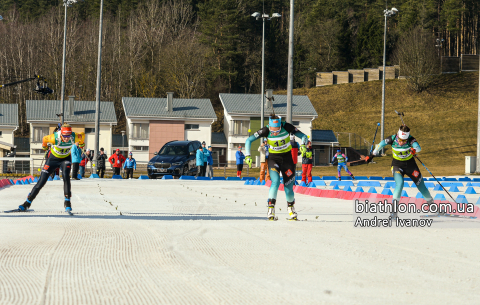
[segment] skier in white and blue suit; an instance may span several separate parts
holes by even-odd
[[[269,150],[268,166],[270,171],[270,175],[272,183],[269,191],[268,208],[268,212],[267,216],[269,220],[276,220],[275,213],[275,206],[277,194],[280,183],[280,172],[282,173],[284,184],[284,188],[288,206],[289,220],[297,220],[297,213],[295,212],[294,205],[295,202],[293,189],[295,178],[295,165],[292,158],[291,150],[290,133],[302,139],[303,147],[308,141],[308,137],[292,125],[281,121],[281,117],[272,114],[269,119],[269,124],[256,132],[246,140],[245,146],[246,150],[246,156],[245,161],[251,168],[252,160],[250,153],[251,143],[256,140],[262,137],[266,137],[268,142]]]

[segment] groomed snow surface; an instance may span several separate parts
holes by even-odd
[[[296,208],[301,221],[287,221],[285,192],[279,192],[276,211],[279,221],[266,221],[268,188],[263,186],[244,186],[242,182],[214,181],[86,179],[72,182],[72,206],[77,215],[72,217],[63,213],[63,181],[49,181],[32,205],[33,213],[0,214],[0,304],[349,304],[480,304],[480,228],[353,228],[353,201],[296,195]],[[7,186],[0,190],[0,210],[13,209],[22,204],[33,185]],[[448,219],[441,221],[468,222],[464,219]]]

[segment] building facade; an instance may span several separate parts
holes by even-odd
[[[14,136],[14,132],[19,128],[18,119],[18,104],[0,104],[0,158],[6,157],[15,151]],[[8,161],[2,161],[0,168],[0,173],[4,173],[9,171],[8,165]]]
[[[261,128],[261,98],[260,94],[234,94],[220,93],[220,100],[224,108],[224,131],[227,142],[226,160],[229,165],[235,164],[235,154],[240,145],[244,153],[245,140],[251,135]],[[292,124],[311,138],[312,122],[318,116],[311,102],[307,96],[293,96],[292,107]],[[268,123],[268,117],[274,110],[276,115],[281,116],[285,121],[287,109],[287,95],[273,95],[273,108],[267,104],[264,111],[265,115],[264,122],[265,127]],[[254,161],[259,154],[258,149],[260,141],[252,142],[251,155]]]
[[[30,156],[35,159],[42,159],[44,154],[42,147],[42,141],[44,136],[52,133],[60,121],[60,119],[56,114],[61,112],[61,102],[58,100],[26,100],[27,118],[27,122],[30,128]],[[95,147],[95,114],[96,112],[95,101],[77,101],[71,96],[68,101],[65,101],[64,118],[64,122],[70,124],[73,132],[85,132],[85,149],[89,148],[93,151]],[[117,124],[117,119],[113,102],[100,102],[100,131],[99,148],[103,147],[106,154],[111,154],[112,146],[112,136],[113,126]],[[95,151],[95,156],[99,153]]]
[[[195,99],[173,98],[173,93],[168,93],[166,98],[146,98],[126,97],[122,98],[122,102],[127,120],[127,128],[128,146],[129,150],[133,152],[137,161],[148,162],[162,147],[165,143],[175,140],[181,141],[188,140],[197,140],[201,142],[205,141],[209,146],[212,142],[211,133],[211,126],[217,119],[215,112],[209,99]]]

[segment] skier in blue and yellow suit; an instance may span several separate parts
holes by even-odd
[[[268,212],[267,216],[269,220],[276,220],[275,213],[275,206],[277,194],[280,183],[280,172],[282,173],[284,184],[284,188],[288,206],[289,220],[297,220],[297,213],[295,212],[294,205],[295,202],[293,189],[295,178],[295,165],[292,158],[291,150],[290,133],[302,139],[303,147],[308,141],[308,137],[292,125],[281,121],[281,117],[272,114],[269,119],[269,124],[256,132],[246,140],[245,149],[246,147],[246,156],[245,161],[251,168],[252,160],[250,153],[251,143],[256,140],[262,137],[266,137],[268,142],[269,152],[268,166],[270,171],[270,175],[272,183],[269,191],[268,208]]]

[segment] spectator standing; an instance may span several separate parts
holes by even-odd
[[[120,155],[120,150],[116,148],[116,152],[107,160],[113,165],[114,175],[120,175],[120,170],[122,167],[126,159],[125,158],[121,153]]]
[[[130,178],[129,177],[133,179],[133,171],[136,170],[136,161],[133,157],[132,152],[130,152],[127,159],[126,160],[123,167],[126,173],[126,179]]]
[[[311,181],[312,183],[312,176],[311,171],[312,173],[313,159],[313,155],[312,144],[310,140],[307,145],[307,147],[303,148],[302,146],[301,156],[302,154],[302,181],[306,183],[308,185]]]
[[[260,153],[260,181],[269,180],[270,180],[270,178],[268,166],[268,160],[267,156],[268,152],[267,138],[265,138],[263,144],[262,142],[258,149]],[[265,178],[265,170],[267,174]]]
[[[208,156],[210,155],[210,153],[206,147],[206,143],[204,140],[202,143],[202,150],[204,155],[203,157],[203,161],[202,176],[205,176],[206,172]]]
[[[75,143],[72,147],[71,151],[72,169],[72,178],[76,180],[80,180],[78,177],[79,165],[81,161],[81,157],[82,153],[81,149],[79,147],[79,142],[75,142]]]
[[[207,158],[207,162],[206,175],[204,176],[212,178],[213,176],[213,162],[212,151],[212,147],[210,146],[208,146],[208,150],[209,154]]]
[[[99,154],[97,157],[97,176],[98,174],[100,178],[104,178],[104,172],[105,174],[107,156],[104,152],[104,148],[102,147],[100,150]]]
[[[243,169],[243,162],[245,158],[245,155],[241,152],[242,148],[243,147],[239,146],[237,151],[236,154],[236,159],[237,173],[237,177],[241,178],[241,174]]]
[[[197,170],[196,177],[202,176],[206,175],[205,174],[202,170],[204,162],[203,150],[202,146],[198,147],[196,154],[196,162]]]
[[[93,151],[92,153],[90,149],[87,149],[85,153],[81,155],[80,170],[80,174],[82,178],[85,177],[85,169],[88,162],[92,162],[93,160]]]

